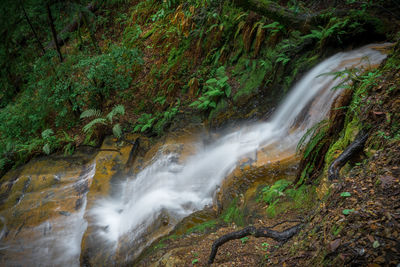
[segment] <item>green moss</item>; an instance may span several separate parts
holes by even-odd
[[[253,60],[248,59],[247,56],[243,56],[243,57],[239,59],[234,71],[235,75],[239,76],[239,79],[241,86],[238,91],[233,98],[235,103],[241,102],[243,99],[247,99],[257,92],[259,87],[261,86],[265,76],[269,70],[270,64],[262,64],[261,61]]]
[[[267,186],[263,188],[262,193],[262,200],[269,204],[266,210],[266,213],[269,218],[273,218],[282,213],[288,210],[293,209],[308,209],[313,207],[316,195],[316,191],[314,186],[307,186],[303,185],[298,188],[288,188],[291,182],[284,180],[279,180],[273,185],[271,187]]]
[[[224,99],[221,99],[218,103],[216,107],[216,108],[211,111],[209,116],[209,120],[211,120],[215,118],[220,114],[226,111],[228,111],[227,110],[229,106],[228,102]]]
[[[338,151],[342,151],[348,146],[358,133],[360,131],[361,127],[361,123],[358,116],[353,116],[352,120],[348,123],[346,125],[342,131],[340,135],[341,136],[336,142],[331,145],[327,153],[326,154],[325,158],[326,166],[325,164],[326,169],[327,171],[327,169],[333,161],[333,160],[337,158],[338,152]]]
[[[270,186],[267,186],[262,189],[262,200],[268,204],[272,204],[284,193],[282,193],[291,183],[292,182],[283,179],[275,182],[274,185]]]
[[[224,212],[221,216],[222,220],[227,223],[232,223],[233,221],[236,225],[240,226],[243,226],[245,222],[244,223],[244,218],[243,213],[237,206],[237,198],[235,198],[230,204],[228,208]]]
[[[189,234],[195,232],[202,233],[206,232],[207,229],[211,229],[215,227],[217,224],[217,220],[211,220],[197,225],[187,230],[187,234]]]

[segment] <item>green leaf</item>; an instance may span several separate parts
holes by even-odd
[[[380,245],[380,243],[376,240],[374,241],[372,246],[374,247],[372,248],[378,248]]]
[[[115,115],[124,115],[125,113],[125,109],[123,105],[116,105],[112,110],[111,112],[107,114],[106,118],[112,123],[112,120]]]
[[[228,85],[225,90],[225,93],[227,97],[230,97],[231,93],[231,87]]]
[[[208,80],[207,79],[206,84],[211,84],[219,82],[218,81],[216,78],[212,78]]]
[[[245,243],[249,240],[249,237],[244,237],[240,239],[243,245]]]
[[[93,130],[94,126],[97,124],[104,124],[105,126],[106,122],[106,119],[104,118],[97,118],[93,120],[84,126],[83,129],[84,133],[88,133],[88,132]]]
[[[116,124],[112,129],[113,133],[115,137],[120,138],[122,135],[122,130],[120,124]]]
[[[344,192],[339,195],[342,197],[350,197],[351,195],[351,193],[349,192]]]
[[[89,110],[85,110],[80,116],[80,119],[91,117],[100,117],[101,115],[101,111],[96,109],[87,109]]]
[[[352,209],[345,209],[341,212],[345,215],[348,215],[356,210]]]
[[[44,153],[48,155],[49,155],[51,151],[50,150],[50,146],[47,142],[43,147],[44,148],[42,148]]]
[[[198,262],[199,260],[198,259],[194,259],[193,261],[192,259],[192,264],[194,264]]]
[[[43,139],[49,139],[54,133],[52,129],[48,129],[44,130],[41,134]]]

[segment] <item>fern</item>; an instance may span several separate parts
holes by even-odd
[[[200,98],[189,105],[191,107],[196,107],[197,109],[204,110],[213,109],[217,107],[217,103],[222,96],[230,97],[231,93],[231,88],[228,82],[229,77],[226,75],[224,66],[220,66],[216,71],[215,78],[211,78],[206,81],[205,85],[203,90],[205,90],[204,94]]]
[[[328,123],[327,119],[322,121],[316,124],[306,131],[306,132],[299,141],[299,142],[296,148],[297,153],[306,146],[307,147],[312,146],[312,148],[313,148],[318,141],[321,140],[321,137],[319,136],[315,138],[319,140],[315,142],[315,144],[306,144],[306,142],[310,137],[313,138],[316,134],[316,133],[320,131],[320,129],[327,127]],[[310,151],[312,150],[311,148]]]
[[[112,122],[112,120],[114,116],[119,115],[124,115],[125,113],[125,109],[123,105],[117,105],[111,110],[112,111],[108,113],[106,117],[110,122],[111,124]]]
[[[122,129],[120,125],[121,124],[115,124],[113,128],[112,129],[113,135],[118,138],[120,138],[122,135]]]
[[[50,139],[51,137],[54,133],[52,129],[48,129],[44,130],[41,134],[42,138],[46,140]]]
[[[50,146],[47,142],[42,148],[43,152],[48,155],[49,155],[51,151]]]
[[[96,109],[87,109],[89,110],[85,110],[80,116],[80,119],[92,117],[100,117],[101,115],[101,111]]]
[[[84,133],[87,133],[92,132],[95,125],[100,124],[106,125],[107,124],[107,120],[104,118],[97,118],[93,120],[84,126],[83,129]]]
[[[0,170],[3,170],[7,162],[7,158],[0,158]]]

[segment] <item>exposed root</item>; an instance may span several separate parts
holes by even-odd
[[[239,231],[229,233],[220,237],[213,243],[211,251],[208,262],[209,265],[213,263],[219,247],[229,241],[236,239],[239,239],[251,235],[257,238],[262,237],[272,238],[273,239],[280,242],[285,242],[296,234],[301,228],[303,224],[299,223],[301,224],[296,225],[281,232],[271,230],[272,227],[266,227],[256,228],[253,226],[249,226]]]
[[[351,157],[362,149],[368,137],[368,133],[364,131],[360,131],[360,132],[356,137],[354,141],[342,152],[337,159],[333,161],[328,170],[328,179],[332,181],[339,178],[339,173],[340,169],[344,166]]]

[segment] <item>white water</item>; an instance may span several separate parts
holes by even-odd
[[[118,240],[123,236],[129,235],[130,241],[138,241],[146,232],[148,227],[154,223],[162,215],[168,214],[170,224],[175,224],[184,217],[211,204],[215,193],[223,180],[235,167],[239,160],[263,147],[273,145],[275,150],[294,153],[298,141],[308,128],[326,116],[332,102],[339,92],[329,89],[339,83],[339,80],[333,80],[332,76],[318,76],[324,73],[343,70],[347,68],[373,65],[381,62],[386,56],[375,50],[370,45],[350,52],[339,53],[325,60],[307,73],[293,89],[268,122],[252,125],[226,135],[209,145],[204,145],[200,142],[196,144],[196,154],[188,158],[184,164],[178,164],[175,159],[180,156],[172,153],[166,154],[161,152],[153,159],[153,163],[134,177],[131,177],[121,185],[119,197],[99,200],[97,205],[89,212],[95,219],[95,225],[99,230],[98,235],[112,244],[117,248]],[[310,107],[300,124],[293,128],[297,117],[307,106]],[[312,101],[312,105],[307,105]]]
[[[34,227],[25,227],[20,230],[9,232],[10,239],[6,242],[0,242],[0,264],[4,264],[7,266],[80,266],[79,260],[81,251],[81,241],[87,227],[87,223],[84,217],[87,202],[86,195],[88,193],[83,193],[81,206],[76,212],[70,213],[54,218],[50,218],[39,225]],[[69,175],[69,173],[59,174],[57,178],[66,184],[60,188],[49,188],[39,192],[43,197],[42,202],[49,201],[56,201],[59,199],[68,199],[70,195],[74,195],[75,188],[79,188],[85,184],[89,183],[95,173],[95,163],[86,167],[77,179],[74,174]],[[4,228],[0,237],[0,241],[4,234],[7,222],[3,219]],[[25,198],[30,198],[30,193],[26,194]],[[43,203],[37,203],[38,206]],[[50,193],[58,191],[53,194]],[[45,196],[52,196],[47,198]]]

